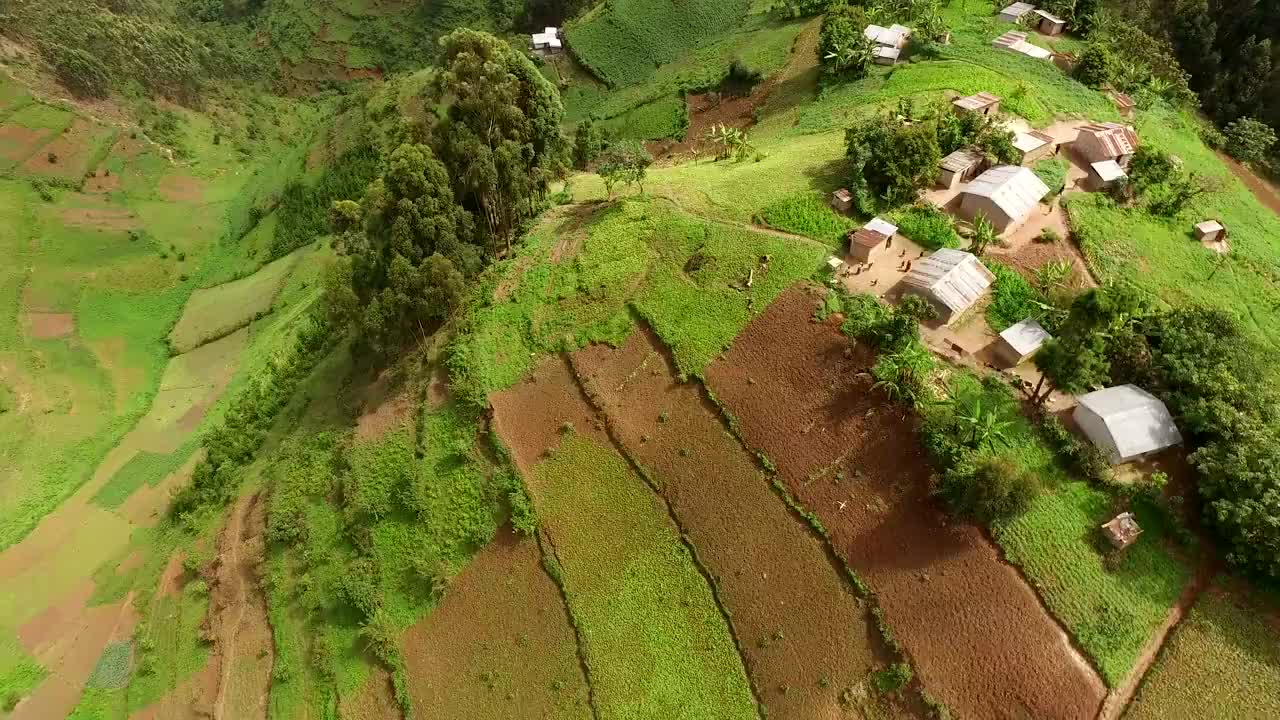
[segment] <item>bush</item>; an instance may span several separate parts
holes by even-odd
[[[1068,164],[1066,160],[1058,157],[1043,160],[1037,163],[1033,169],[1035,173],[1050,190],[1051,194],[1060,194],[1065,187],[1065,183],[1068,170]]]
[[[1082,53],[1079,61],[1074,70],[1074,75],[1080,82],[1095,88],[1099,88],[1109,82],[1115,74],[1116,60],[1115,55],[1109,47],[1101,42],[1096,42],[1089,45]]]
[[[1044,314],[1042,305],[1046,302],[1043,294],[1029,283],[1021,274],[1011,268],[1000,263],[990,262],[986,264],[995,276],[991,302],[986,309],[987,320],[993,330],[1002,331],[1012,325],[1028,318],[1040,319]]]
[[[908,685],[914,676],[910,665],[904,662],[898,662],[874,673],[872,677],[872,683],[879,692],[884,694],[895,693]]]
[[[952,218],[931,204],[921,204],[894,214],[894,220],[899,227],[899,232],[919,245],[930,250],[936,250],[942,248],[960,248],[963,243],[955,228]]]
[[[1026,511],[1043,490],[1036,474],[1022,470],[1008,458],[984,455],[975,458],[970,456],[947,469],[940,478],[936,491],[954,513],[984,523],[991,523],[1011,519]]]
[[[1063,239],[1059,233],[1054,228],[1046,227],[1034,238],[1034,242],[1045,244],[1054,244],[1059,242]]]
[[[1243,162],[1258,162],[1264,159],[1277,142],[1276,132],[1268,125],[1250,116],[1231,122],[1225,129],[1225,149],[1233,157]]]
[[[83,50],[58,44],[53,44],[45,51],[59,81],[76,96],[87,98],[101,98],[110,94],[112,88],[111,77],[105,65],[95,56]]]

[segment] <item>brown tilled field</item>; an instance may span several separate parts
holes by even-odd
[[[868,609],[854,595],[818,540],[790,511],[736,439],[731,436],[697,385],[680,384],[665,349],[651,332],[640,329],[620,349],[594,345],[572,355],[572,365],[594,403],[605,412],[612,432],[635,462],[647,470],[669,504],[681,529],[697,550],[698,558],[716,580],[717,591],[739,640],[748,671],[771,718],[811,718],[839,716],[842,711],[840,696],[848,688],[859,688],[878,662],[887,660]]]
[[[30,156],[23,165],[23,171],[29,174],[78,182],[85,177],[99,147],[105,147],[105,142],[109,142],[108,136],[115,131],[83,118],[77,118],[65,132],[59,134],[36,153]],[[55,162],[49,162],[49,152],[57,158]]]
[[[55,132],[44,129],[30,129],[17,124],[0,124],[0,168],[23,161],[32,156]]]
[[[974,526],[950,524],[928,495],[928,466],[911,420],[871,392],[870,353],[862,349],[847,351],[848,343],[833,327],[812,321],[816,298],[795,288],[782,296],[741,334],[723,360],[713,363],[706,376],[711,388],[737,418],[747,444],[768,454],[796,498],[819,516],[845,559],[870,584],[895,634],[916,665],[927,690],[963,717],[1092,718],[1097,712],[1106,690],[1095,672],[1078,655],[1032,591]]]
[[[407,631],[402,642],[410,691],[416,717],[551,718],[590,718],[586,683],[577,656],[576,639],[557,587],[542,568],[539,550],[535,542],[504,529],[452,583],[441,605]]]

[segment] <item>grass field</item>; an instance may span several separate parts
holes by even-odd
[[[570,436],[534,471],[535,499],[540,517],[553,538],[562,583],[584,647],[597,708],[601,718],[756,718],[755,706],[743,667],[708,586],[699,574],[656,499],[620,456],[578,436]]]
[[[1211,589],[1203,595],[1166,642],[1154,666],[1149,670],[1137,695],[1124,717],[1136,720],[1153,720],[1176,717],[1193,717],[1209,719],[1264,718],[1280,716],[1280,620],[1274,600]]]

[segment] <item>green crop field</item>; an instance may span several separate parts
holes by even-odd
[[[538,512],[552,537],[569,608],[580,633],[600,718],[756,718],[756,711],[747,678],[723,617],[717,611],[715,600],[654,495],[619,455],[578,436],[570,436],[534,470]]]
[[[1240,718],[1266,718],[1280,716],[1280,627],[1274,597],[1251,596],[1211,589],[1202,596],[1171,634],[1124,717],[1135,720],[1158,720],[1175,717],[1193,717],[1220,720]]]
[[[306,250],[299,250],[287,256],[271,262],[249,277],[193,292],[170,336],[170,342],[178,352],[186,352],[206,342],[223,336],[245,325],[269,311],[279,290],[289,275],[306,254]]]
[[[565,28],[565,35],[571,50],[582,63],[610,86],[618,87],[636,84],[645,80],[659,67],[734,28],[744,17],[748,8],[747,0],[726,0],[714,3],[677,4],[669,0],[616,0],[599,6]]]

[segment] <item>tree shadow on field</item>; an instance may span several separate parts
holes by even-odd
[[[807,167],[803,172],[808,181],[810,188],[826,195],[846,185],[847,163],[845,157],[842,155],[824,162]]]

